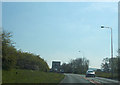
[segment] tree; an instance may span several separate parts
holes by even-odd
[[[118,79],[120,82],[120,56],[118,56],[118,66],[117,64],[118,68]]]
[[[64,72],[75,73],[81,73],[82,74],[86,73],[87,69],[88,71],[89,64],[89,60],[88,60],[85,58],[76,58],[78,59],[71,60],[68,64],[64,63],[63,63],[61,67],[64,71]]]
[[[22,69],[30,69],[34,70],[47,71],[49,70],[48,64],[44,61],[45,60],[39,57],[41,56],[30,53],[19,51],[17,55],[18,55],[16,67],[17,65],[17,68]]]
[[[2,68],[2,32],[0,30],[0,71]]]
[[[43,59],[38,55],[32,54],[34,53],[23,52],[20,50],[16,50],[16,47],[15,49],[14,44],[12,40],[11,39],[12,36],[11,33],[3,31],[2,38],[2,46],[3,44],[2,49],[2,68],[5,70],[16,69],[14,68],[19,69],[23,69],[34,70],[38,70],[47,72],[49,69],[48,65],[44,59]]]
[[[113,72],[116,72],[114,73],[118,72],[118,57],[113,57],[115,58],[104,58],[102,64],[101,63],[101,68],[102,68],[104,72],[111,72],[112,70],[110,69],[113,69]]]
[[[11,33],[3,31],[2,38],[2,68],[8,70],[9,70],[15,66],[16,64],[16,54],[17,52],[13,45],[13,43],[11,39],[12,36]]]
[[[109,58],[104,58],[102,64],[101,63],[101,68],[102,68],[104,72],[110,72],[110,67]]]

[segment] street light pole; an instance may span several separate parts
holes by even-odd
[[[107,28],[111,30],[111,69],[112,73],[111,71],[112,77],[113,79],[113,43],[112,32],[112,28],[110,27],[101,26],[101,28]]]
[[[82,51],[77,51],[81,53],[82,53],[83,59],[85,57],[84,54],[84,52]]]
[[[111,58],[113,58],[113,45],[112,34],[112,27],[111,29]]]
[[[113,77],[113,69],[114,71],[113,64],[113,46],[112,33],[112,28],[110,28],[111,30],[111,62],[112,66],[111,64],[112,68],[111,71],[112,69],[112,79]]]

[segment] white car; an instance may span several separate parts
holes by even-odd
[[[88,70],[86,73],[86,77],[95,77],[95,72],[92,70]]]

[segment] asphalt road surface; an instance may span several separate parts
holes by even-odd
[[[85,75],[73,74],[64,74],[65,76],[65,78],[61,81],[59,85],[120,85],[120,84],[117,80],[113,80],[99,77],[94,77],[96,78],[92,77],[85,77]]]

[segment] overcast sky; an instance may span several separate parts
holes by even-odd
[[[116,2],[100,2],[96,3],[90,2],[79,2],[75,3],[63,2],[57,3],[59,2],[49,2],[45,3],[41,2],[35,2],[37,3],[30,2],[6,3],[4,2],[2,5],[2,21],[3,29],[8,30],[6,31],[12,32],[13,36],[13,41],[17,43],[15,45],[17,49],[21,49],[23,51],[31,52],[39,55],[46,60],[50,67],[53,60],[57,60],[62,62],[68,62],[72,59],[83,57],[83,56],[90,60],[90,67],[99,68],[100,68],[101,63],[103,58],[108,57],[110,57],[110,30],[108,29],[100,29],[100,26],[103,25],[108,26],[113,28],[113,32],[114,52],[114,56],[118,55],[117,54],[118,44],[118,3]],[[77,52],[80,51],[82,52]]]

